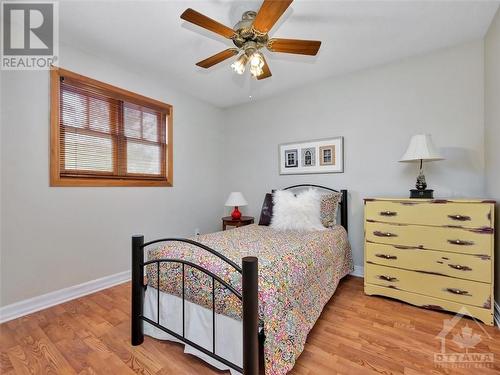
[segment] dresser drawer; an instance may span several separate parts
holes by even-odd
[[[382,286],[429,296],[474,306],[487,308],[491,308],[491,285],[484,283],[436,275],[432,275],[373,264],[366,264],[365,275],[365,283]]]
[[[488,283],[492,283],[492,265],[490,257],[469,255],[430,250],[423,250],[416,248],[411,248],[407,249],[391,245],[371,243],[366,243],[366,262],[376,264],[436,274]]]
[[[409,292],[381,286],[365,283],[364,291],[368,295],[379,295],[397,299],[421,307],[428,309],[442,310],[446,310],[458,313],[464,313],[484,322],[484,323],[493,327],[493,312],[491,308],[490,309],[468,305],[464,311],[463,304],[438,298],[427,296],[421,294]],[[443,315],[443,319],[447,318]]]
[[[492,251],[493,229],[473,229],[457,228],[435,227],[415,225],[403,225],[374,222],[365,222],[365,232],[366,240],[370,242],[398,245],[428,249],[449,251],[452,252],[491,256]]]
[[[391,223],[399,223],[442,226],[456,226],[472,228],[492,227],[491,212],[494,206],[489,203],[476,203],[472,204],[441,201],[430,201],[416,202],[415,200],[409,201],[393,201],[375,200],[366,202],[366,219]],[[434,202],[446,202],[444,203],[432,203]]]

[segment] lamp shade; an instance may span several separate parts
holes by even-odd
[[[248,204],[246,200],[241,192],[231,192],[225,204],[225,206],[230,206],[234,207],[245,206]]]
[[[438,151],[433,142],[430,134],[421,134],[417,135],[414,135],[411,137],[409,145],[406,152],[399,161],[402,162],[410,162],[423,160],[424,161],[431,161],[442,160],[444,159]]]

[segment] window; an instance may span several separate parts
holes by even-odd
[[[285,150],[285,159],[286,157],[285,167],[289,168],[290,167],[297,167],[297,150]]]
[[[323,162],[326,163],[331,163],[332,157],[332,153],[331,149],[326,149],[322,152],[324,152],[323,157]]]
[[[305,153],[305,164],[306,166],[310,166],[312,163],[312,158],[311,151],[307,150]]]
[[[173,169],[172,150],[172,106],[109,85],[62,69],[54,69],[51,73],[51,186],[172,186]]]

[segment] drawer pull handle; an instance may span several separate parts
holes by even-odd
[[[399,280],[395,277],[392,277],[384,275],[379,275],[378,278],[382,280],[383,280],[390,282],[394,282]]]
[[[374,256],[381,258],[390,260],[394,260],[397,259],[397,256],[386,254],[377,254]]]
[[[456,214],[458,215],[448,215],[448,216],[451,220],[460,221],[470,221],[471,219],[471,217],[469,216],[460,215]]]
[[[392,246],[398,249],[407,250],[415,250],[424,249],[424,247],[423,245],[413,246],[395,245]]]
[[[397,216],[397,212],[391,211],[381,211],[379,214],[382,216],[390,217],[395,216]]]
[[[376,236],[381,237],[397,237],[397,235],[393,233],[387,232],[375,231],[372,233]]]
[[[467,295],[469,294],[468,291],[458,289],[454,288],[448,288],[445,290],[453,294],[462,295]]]
[[[470,267],[457,264],[448,264],[448,266],[454,269],[458,270],[467,271],[471,271],[472,269]]]
[[[449,240],[447,241],[451,244],[463,246],[470,246],[474,244],[474,242],[473,241],[469,241],[456,239],[457,240]]]

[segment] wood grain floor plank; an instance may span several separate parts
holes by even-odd
[[[336,293],[326,306],[308,337],[304,350],[291,373],[293,375],[362,374],[391,374],[420,375],[457,374],[500,374],[500,331],[496,328],[476,324],[472,319],[464,318],[452,329],[446,348],[447,352],[464,353],[463,349],[452,338],[463,333],[463,329],[471,328],[482,337],[472,351],[483,353],[493,352],[496,361],[486,368],[439,368],[434,365],[434,354],[440,350],[440,343],[436,336],[443,327],[443,320],[453,319],[453,314],[420,309],[393,299],[366,296],[363,292],[363,279],[348,277],[340,283]],[[214,368],[197,358],[184,353],[183,344],[162,341],[147,337],[141,346],[133,347],[129,343],[130,325],[130,284],[126,283],[0,325],[0,373],[7,375],[22,374],[68,374],[91,375],[110,374],[199,375],[228,374]]]
[[[30,353],[36,362],[41,364],[46,374],[57,374],[61,373],[68,374],[74,374],[76,373],[63,356],[55,345],[40,327],[36,326],[35,327],[31,326],[28,335],[23,337],[19,337],[18,341],[25,349],[29,347]]]
[[[55,343],[56,346],[61,353],[66,359],[77,373],[80,373],[86,370],[90,371],[91,365],[89,361],[89,357],[91,350],[80,338],[76,337],[76,338],[69,340],[62,340]]]
[[[26,349],[19,345],[11,348],[7,351],[10,361],[14,369],[16,374],[43,374],[43,363],[34,359],[29,353]]]
[[[7,352],[0,352],[0,374],[3,374],[8,373],[8,372],[13,370],[14,368],[10,359]]]

